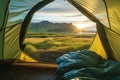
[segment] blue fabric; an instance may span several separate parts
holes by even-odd
[[[76,80],[74,79],[83,80],[120,80],[120,62],[115,61],[111,60],[105,60],[94,52],[87,50],[81,50],[83,51],[71,52],[70,52],[56,59],[56,61],[59,66],[58,66],[56,74],[58,75],[59,79],[60,80],[72,80],[70,79]]]

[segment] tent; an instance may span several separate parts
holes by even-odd
[[[1,8],[0,11],[0,60],[6,60],[23,59],[21,58],[21,54],[23,54],[23,51],[25,47],[24,41],[27,30],[31,21],[31,19],[34,13],[39,9],[40,9],[46,5],[55,0],[1,0],[0,3]],[[68,0],[68,1],[86,16],[91,20],[96,23],[97,27],[97,31],[96,36],[92,44],[91,45],[90,50],[94,51],[101,56],[106,59],[114,59],[118,61],[120,61],[120,44],[119,46],[120,40],[120,28],[119,30],[120,22],[120,5],[119,7],[120,1],[118,0],[91,0]],[[32,60],[31,58],[29,61]],[[25,55],[22,55],[23,56]]]
[[[24,43],[25,36],[30,24],[32,17],[35,12],[51,2],[55,0],[1,0],[0,3],[0,60],[1,62],[6,61],[10,62],[14,60],[19,60],[31,62],[35,62],[34,60],[29,57],[28,57],[25,59],[22,58],[25,56],[23,52],[25,48],[26,45]],[[120,61],[120,37],[120,0],[66,0],[69,2],[86,16],[92,21],[96,23],[97,28],[97,32],[93,42],[92,43],[89,49],[92,51],[96,52],[97,54],[101,56],[105,59],[110,59]],[[34,70],[34,71],[27,67],[26,69],[24,66],[24,70],[23,70],[23,68],[16,67],[12,69],[13,74],[14,72],[13,76],[18,76],[11,79],[9,79],[5,76],[4,75],[4,79],[2,79],[4,74],[6,75],[8,74],[6,73],[11,74],[11,70],[6,71],[10,67],[8,66],[3,66],[3,68],[6,67],[7,69],[3,70],[2,75],[0,75],[1,78],[2,76],[1,80],[36,80],[51,80],[49,79],[44,79],[45,77],[41,79],[42,78],[37,79],[35,79],[39,77],[37,75],[34,78],[30,77],[27,79],[22,79],[30,75],[37,74],[37,72],[37,71],[40,72],[41,71],[43,77],[44,71],[41,70],[43,70],[48,71],[48,69],[38,69]],[[25,77],[23,74],[20,73],[24,73],[25,72],[27,73]],[[18,73],[14,70],[16,69],[19,69]],[[23,78],[19,78],[20,76],[18,75],[23,75]],[[20,63],[18,64],[23,64],[21,63]],[[27,70],[28,71],[24,71],[25,70]],[[48,75],[50,75],[49,72]],[[9,78],[11,78],[10,75]],[[53,69],[52,72],[54,71]],[[32,73],[34,74],[29,74]]]

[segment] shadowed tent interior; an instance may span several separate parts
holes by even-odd
[[[23,66],[27,66],[24,63],[14,64],[15,62],[13,61],[18,60],[19,60],[27,62],[38,62],[28,56],[26,60],[23,59],[24,55],[23,51],[26,45],[23,43],[25,38],[25,36],[32,18],[34,13],[46,5],[50,3],[55,0],[1,0],[0,3],[1,8],[0,9],[0,57],[1,65],[5,68],[3,65],[4,62],[13,62],[11,63],[10,63],[10,67],[5,67],[8,69],[1,71],[5,73],[2,75],[9,75],[10,71],[13,71],[14,74],[9,76],[8,79],[4,76],[2,80],[10,80],[9,78],[17,73],[18,75],[18,77],[11,78],[14,80],[19,80],[24,79],[22,80],[27,80],[28,75],[24,76],[24,74],[21,79],[19,78],[24,71],[19,73],[17,72],[21,71],[22,68],[23,70]],[[120,40],[120,0],[66,0],[69,2],[74,6],[92,21],[96,23],[97,25],[97,31],[96,36],[92,44],[91,45],[90,50],[95,52],[99,55],[103,57],[105,59],[110,59],[118,61],[120,61],[120,44],[119,46]],[[47,72],[47,70],[50,70],[51,74],[56,70],[57,65],[55,63],[56,67],[53,67],[53,66],[49,68],[50,65],[48,66],[45,72]],[[44,73],[42,72],[44,68],[41,68],[39,72]],[[34,63],[35,66],[31,66],[34,67],[39,65],[35,63]],[[31,71],[26,69],[26,75],[28,73],[27,71]],[[14,71],[15,69],[20,71],[16,72]],[[39,80],[39,76],[37,79],[33,79],[35,80]],[[34,74],[38,75],[37,72]],[[46,79],[40,79],[43,80],[48,80]]]

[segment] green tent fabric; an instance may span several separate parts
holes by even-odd
[[[66,0],[69,2],[74,6],[86,16],[91,20],[96,23],[97,29],[96,37],[91,45],[90,50],[93,51],[94,51],[99,55],[106,59],[114,59],[118,61],[120,61],[120,44],[119,46],[120,40],[119,42],[120,38],[120,21],[120,0]],[[24,40],[25,36],[33,15],[38,9],[40,9],[46,5],[55,0],[1,0],[0,3],[1,8],[0,11],[0,60],[13,59],[21,59],[20,57],[25,47]]]

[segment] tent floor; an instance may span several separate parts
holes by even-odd
[[[56,76],[55,71],[56,73],[57,64],[50,64],[36,63],[15,63],[11,65],[2,65],[4,64],[0,65],[1,66],[1,70],[0,71],[3,71],[1,72],[0,73],[0,80],[55,80]]]

